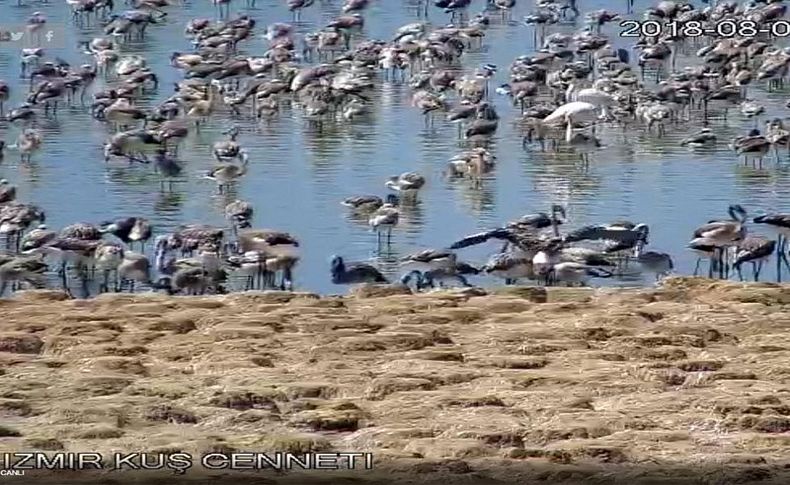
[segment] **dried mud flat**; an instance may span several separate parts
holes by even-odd
[[[57,291],[24,292],[0,304],[0,452],[25,450],[186,452],[197,454],[213,451],[373,451],[377,469],[302,475],[247,471],[234,480],[249,483],[616,483],[789,483],[790,460],[790,285],[744,284],[675,277],[656,289],[622,290],[507,288],[485,295],[445,292],[411,295],[392,287],[360,287],[344,298],[299,293],[259,292],[207,297],[167,297],[160,295],[104,295],[93,300],[68,300]],[[173,476],[117,474],[103,476],[107,483],[138,479],[173,484]],[[87,476],[60,473],[57,483],[85,480]],[[193,471],[186,476],[203,479],[203,472]]]

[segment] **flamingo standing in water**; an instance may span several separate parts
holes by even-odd
[[[594,122],[598,117],[599,108],[595,105],[591,103],[582,101],[575,101],[565,104],[559,107],[542,121],[548,125],[557,125],[566,124],[566,142],[570,143],[573,138],[573,126],[589,122]]]
[[[568,102],[572,102],[577,101],[590,103],[601,109],[604,116],[608,116],[608,109],[609,107],[618,105],[617,99],[612,95],[601,89],[604,84],[608,82],[607,80],[599,80],[594,83],[592,87],[579,90],[577,85],[571,83],[566,92],[566,98]]]

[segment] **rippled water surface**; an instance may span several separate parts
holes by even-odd
[[[501,95],[493,99],[502,119],[492,147],[499,164],[480,190],[463,181],[447,181],[442,174],[446,161],[460,150],[456,127],[440,118],[428,129],[418,109],[409,106],[411,91],[407,85],[378,81],[372,113],[351,122],[325,122],[321,131],[306,122],[301,111],[285,106],[273,121],[259,124],[245,116],[232,119],[224,109],[213,116],[208,125],[185,141],[178,158],[187,161],[187,178],[164,192],[151,167],[103,161],[101,146],[110,132],[108,125],[92,119],[85,108],[65,108],[40,123],[46,142],[31,164],[19,164],[15,153],[9,152],[0,167],[0,176],[18,185],[18,199],[42,205],[53,228],[79,221],[98,222],[122,215],[148,216],[161,233],[185,222],[224,225],[223,205],[237,197],[250,201],[256,208],[254,226],[285,230],[301,238],[304,255],[295,275],[297,287],[322,292],[338,292],[328,278],[329,256],[337,253],[351,260],[376,260],[375,237],[364,223],[352,221],[338,202],[349,195],[386,194],[386,177],[414,169],[428,176],[417,207],[403,212],[400,226],[394,231],[392,252],[379,262],[391,270],[395,258],[423,248],[443,246],[468,233],[490,228],[524,214],[547,210],[552,202],[566,203],[571,226],[627,219],[651,225],[650,248],[672,253],[679,273],[692,273],[695,257],[684,248],[694,228],[713,217],[724,217],[729,203],[740,203],[750,210],[790,210],[787,167],[768,162],[763,170],[742,166],[726,146],[732,137],[744,133],[752,124],[733,109],[728,120],[712,121],[719,140],[717,148],[693,152],[678,145],[680,138],[702,126],[700,121],[667,127],[667,135],[660,139],[639,127],[605,126],[597,132],[606,148],[592,154],[590,170],[582,170],[577,155],[567,150],[556,153],[522,148],[520,131],[513,123],[519,112]],[[189,0],[185,5],[168,7],[164,25],[150,26],[146,39],[123,45],[123,54],[144,54],[161,80],[159,89],[142,102],[148,107],[166,98],[182,75],[167,62],[172,51],[190,51],[191,45],[182,33],[187,20],[196,17],[216,17],[215,7],[207,0]],[[80,29],[70,23],[68,6],[61,0],[17,6],[15,0],[0,1],[1,22],[20,24],[38,9],[64,32],[47,50],[47,57],[59,56],[74,65],[92,61],[77,50],[77,42],[100,35],[96,28]],[[507,82],[507,67],[516,56],[533,52],[532,29],[514,22],[504,22],[495,12],[482,48],[464,55],[462,62],[468,72],[486,61],[501,66],[494,83]],[[231,123],[241,127],[239,142],[250,152],[250,172],[232,193],[218,195],[214,184],[200,176],[214,164],[209,147]],[[418,19],[410,2],[401,0],[373,0],[366,14],[365,36],[388,40],[399,26]],[[258,21],[256,38],[242,45],[243,53],[261,56],[267,47],[262,35],[268,23],[293,19],[281,0],[258,0],[256,9],[246,9],[243,2],[234,0],[230,12],[246,12]],[[297,26],[300,33],[316,31],[340,12],[340,0],[323,0],[306,10]],[[0,77],[13,82],[13,106],[22,100],[25,89],[20,75],[18,51],[5,44],[0,50]],[[760,85],[750,94],[765,103],[769,116],[783,116],[785,93],[768,93]],[[499,246],[492,244],[463,251],[464,259],[480,263]],[[582,12],[600,8],[623,10],[626,2],[578,1]],[[0,136],[12,144],[19,128],[0,124]],[[533,9],[532,2],[520,0],[512,18],[519,19]],[[448,22],[448,16],[432,6],[429,18],[434,25]],[[603,30],[617,40],[617,24]],[[485,2],[476,0],[471,11],[479,11]],[[561,26],[549,31],[572,30],[575,26]],[[637,10],[649,4],[637,1]]]

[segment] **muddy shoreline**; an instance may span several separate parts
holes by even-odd
[[[657,289],[619,289],[507,288],[485,295],[443,292],[413,295],[391,288],[364,287],[343,298],[302,293],[257,292],[205,297],[169,297],[162,295],[104,295],[91,300],[69,300],[56,291],[23,292],[0,303],[0,453],[31,450],[202,454],[214,451],[372,451],[377,457],[373,472],[321,472],[312,476],[260,472],[239,474],[233,482],[260,483],[612,483],[616,479],[637,483],[788,483],[790,463],[790,285],[721,282],[695,278],[673,278]],[[156,482],[156,471],[103,475],[102,480]],[[94,482],[96,478],[67,473],[50,477],[31,474],[25,481]],[[163,484],[199,480],[206,472],[194,469],[185,476],[162,475]]]

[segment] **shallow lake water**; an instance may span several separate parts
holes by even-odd
[[[30,164],[20,164],[16,153],[9,151],[0,167],[0,175],[18,186],[18,200],[33,202],[46,209],[48,226],[56,228],[78,221],[99,222],[123,215],[148,217],[161,234],[184,222],[224,225],[224,204],[238,197],[252,202],[256,208],[254,227],[276,228],[296,235],[302,243],[302,258],[294,276],[297,288],[325,293],[345,291],[329,282],[330,255],[376,262],[393,277],[400,271],[393,264],[398,257],[421,249],[444,246],[465,235],[499,225],[524,214],[548,210],[553,202],[568,206],[568,227],[623,219],[647,223],[651,228],[649,248],[672,254],[678,274],[691,274],[696,257],[684,248],[694,228],[712,218],[725,217],[728,204],[739,203],[750,211],[790,211],[790,165],[767,160],[762,170],[744,166],[726,146],[732,137],[743,134],[754,124],[733,108],[727,120],[712,120],[711,126],[720,138],[716,148],[692,151],[679,145],[679,139],[701,128],[701,119],[668,126],[662,139],[640,127],[602,126],[596,133],[606,147],[591,154],[590,170],[583,170],[576,154],[566,149],[557,153],[522,147],[521,130],[513,123],[520,115],[504,96],[492,95],[502,121],[491,146],[499,164],[478,190],[465,181],[448,181],[443,175],[446,161],[461,150],[456,127],[440,117],[428,128],[419,110],[410,106],[411,90],[407,85],[377,80],[371,113],[352,121],[326,121],[320,131],[306,120],[300,110],[285,106],[273,121],[260,123],[246,116],[232,117],[223,109],[183,143],[178,158],[187,162],[185,179],[164,191],[151,167],[103,160],[101,146],[111,132],[108,124],[92,119],[85,107],[61,108],[57,115],[40,119],[45,142]],[[386,194],[385,178],[414,169],[429,179],[415,207],[404,211],[389,254],[381,256],[376,253],[376,237],[365,224],[351,219],[340,201],[349,195]],[[182,30],[189,18],[217,16],[215,7],[207,0],[191,0],[183,5],[168,7],[164,25],[149,26],[145,40],[123,44],[122,54],[143,54],[161,80],[158,91],[149,93],[141,104],[150,107],[169,96],[182,73],[169,65],[170,52],[192,49]],[[482,48],[464,54],[462,63],[468,73],[483,63],[494,63],[500,68],[492,84],[507,83],[507,67],[516,56],[533,52],[532,28],[520,24],[520,18],[534,9],[533,2],[520,0],[509,23],[494,13]],[[79,28],[70,21],[68,6],[60,0],[44,3],[1,0],[2,23],[22,24],[33,11],[42,11],[60,35],[51,45],[44,44],[48,59],[58,55],[75,66],[92,60],[77,49],[77,42],[100,35],[99,27]],[[209,150],[221,131],[234,124],[242,130],[238,140],[250,153],[250,171],[234,191],[219,195],[214,184],[201,175],[215,164]],[[364,36],[388,40],[399,26],[418,20],[413,3],[401,0],[373,0],[365,14]],[[230,14],[245,13],[258,20],[255,38],[239,46],[243,54],[260,55],[268,48],[262,36],[267,24],[293,20],[283,0],[258,0],[255,10],[246,8],[243,1],[233,0]],[[13,83],[12,105],[17,105],[25,96],[26,82],[19,79],[19,49],[9,44],[0,46],[0,77]],[[297,26],[298,33],[313,32],[339,14],[342,2],[325,0],[305,10]],[[785,93],[769,93],[761,83],[751,87],[750,95],[766,105],[766,117],[784,116]],[[492,243],[461,251],[462,258],[480,264],[500,246]],[[623,11],[626,2],[578,1],[582,13],[600,8]],[[428,18],[435,25],[447,24],[449,15],[432,6]],[[2,122],[0,137],[12,144],[19,129]],[[617,37],[620,27],[615,22],[604,29],[620,47],[631,43]],[[582,24],[552,27],[549,31],[570,31]],[[493,279],[473,278],[474,284],[500,284]],[[773,263],[764,270],[764,278],[775,279]],[[470,12],[481,11],[485,1],[475,0]],[[631,281],[595,281],[601,284],[635,284]],[[650,5],[639,0],[636,11]],[[695,61],[681,55],[680,64]],[[128,8],[119,1],[115,11]],[[637,283],[652,284],[650,276]]]

